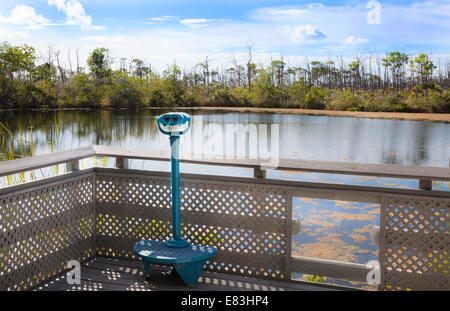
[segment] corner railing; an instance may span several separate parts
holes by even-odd
[[[379,258],[380,290],[450,290],[450,238],[449,231],[450,209],[450,193],[446,191],[431,191],[432,180],[450,181],[450,168],[360,164],[317,161],[281,160],[277,169],[322,173],[414,179],[418,180],[419,190],[407,189],[267,179],[264,166],[253,160],[203,160],[197,155],[181,155],[181,162],[198,164],[250,168],[254,170],[254,178],[187,174],[181,175],[182,231],[190,242],[219,247],[218,255],[206,263],[206,270],[263,278],[291,281],[293,273],[311,274],[366,283],[368,274],[375,270],[370,265],[292,256],[291,237],[298,231],[299,225],[293,218],[292,203],[294,197],[374,203],[380,205]],[[19,290],[28,289],[64,271],[69,260],[86,260],[95,256],[104,256],[135,260],[132,249],[135,242],[142,239],[167,240],[171,234],[170,219],[170,173],[129,169],[129,159],[170,161],[170,153],[103,146],[91,146],[78,149],[0,163],[0,177],[66,163],[67,173],[0,189],[0,290]],[[115,157],[116,168],[92,168],[80,170],[80,160],[93,157]]]

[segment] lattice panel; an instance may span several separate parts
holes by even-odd
[[[218,255],[206,264],[209,270],[231,273],[282,279],[286,277],[286,256],[290,256],[286,219],[291,207],[290,197],[286,190],[277,187],[262,185],[229,183],[213,181],[195,181],[181,180],[181,208],[182,234],[189,242],[218,247]],[[171,193],[169,177],[136,177],[102,174],[97,174],[96,188],[97,222],[97,233],[96,246],[98,255],[110,256],[134,259],[132,251],[135,242],[142,239],[167,240],[171,237]]]
[[[94,254],[93,244],[95,205],[93,199],[94,176],[90,175],[63,181],[54,185],[39,186],[0,197],[0,290],[19,290],[26,289],[66,269],[67,262],[71,260],[81,260],[86,259]]]
[[[381,250],[384,255],[381,289],[388,290],[450,290],[450,237],[449,232],[450,210],[450,199],[408,198],[391,197],[387,199],[381,221],[382,230],[381,235]]]

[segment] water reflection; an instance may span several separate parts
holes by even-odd
[[[225,124],[268,124],[280,124],[280,157],[318,160],[409,165],[447,166],[450,153],[450,124],[415,121],[404,121],[346,118],[255,113],[195,113],[196,118],[201,117],[204,128],[212,123],[219,124],[225,131]],[[166,139],[158,132],[155,117],[162,112],[146,111],[120,111],[38,112],[26,113],[20,112],[0,113],[0,120],[14,136],[29,138],[31,125],[33,128],[33,140],[34,154],[71,149],[92,144],[120,146],[161,150],[168,150]],[[30,144],[20,144],[19,139],[12,143],[16,155],[30,155]],[[2,132],[3,145],[7,145],[10,136]]]

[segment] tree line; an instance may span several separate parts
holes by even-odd
[[[108,49],[96,48],[89,55],[86,68],[81,67],[77,48],[75,67],[69,57],[69,69],[61,65],[60,52],[49,48],[48,55],[39,58],[35,49],[29,45],[15,46],[3,41],[0,45],[0,109],[8,109],[99,108],[188,107],[217,106],[297,108],[365,111],[435,112],[450,113],[450,63],[435,63],[430,55],[423,53],[413,56],[397,51],[390,52],[384,57],[372,54],[360,56],[349,62],[340,57],[326,61],[308,60],[301,66],[291,66],[282,58],[273,60],[266,66],[253,62],[252,47],[248,47],[248,60],[241,64],[235,59],[232,65],[226,68],[211,65],[208,57],[191,68],[182,68],[175,64],[168,65],[166,69],[159,72],[140,59],[121,59],[115,63],[117,69],[112,69],[114,64]]]

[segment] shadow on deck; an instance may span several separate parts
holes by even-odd
[[[141,265],[138,261],[128,261],[103,257],[98,257],[86,262],[81,265],[81,285],[71,285],[67,284],[65,273],[34,288],[35,291],[187,291],[298,291],[333,291],[338,289],[329,287],[325,285],[312,285],[304,283],[292,281],[286,282],[260,279],[205,271],[200,278],[198,283],[189,287],[185,286],[181,279],[171,276],[170,272],[172,268],[167,266],[152,265],[147,280],[143,281]]]

